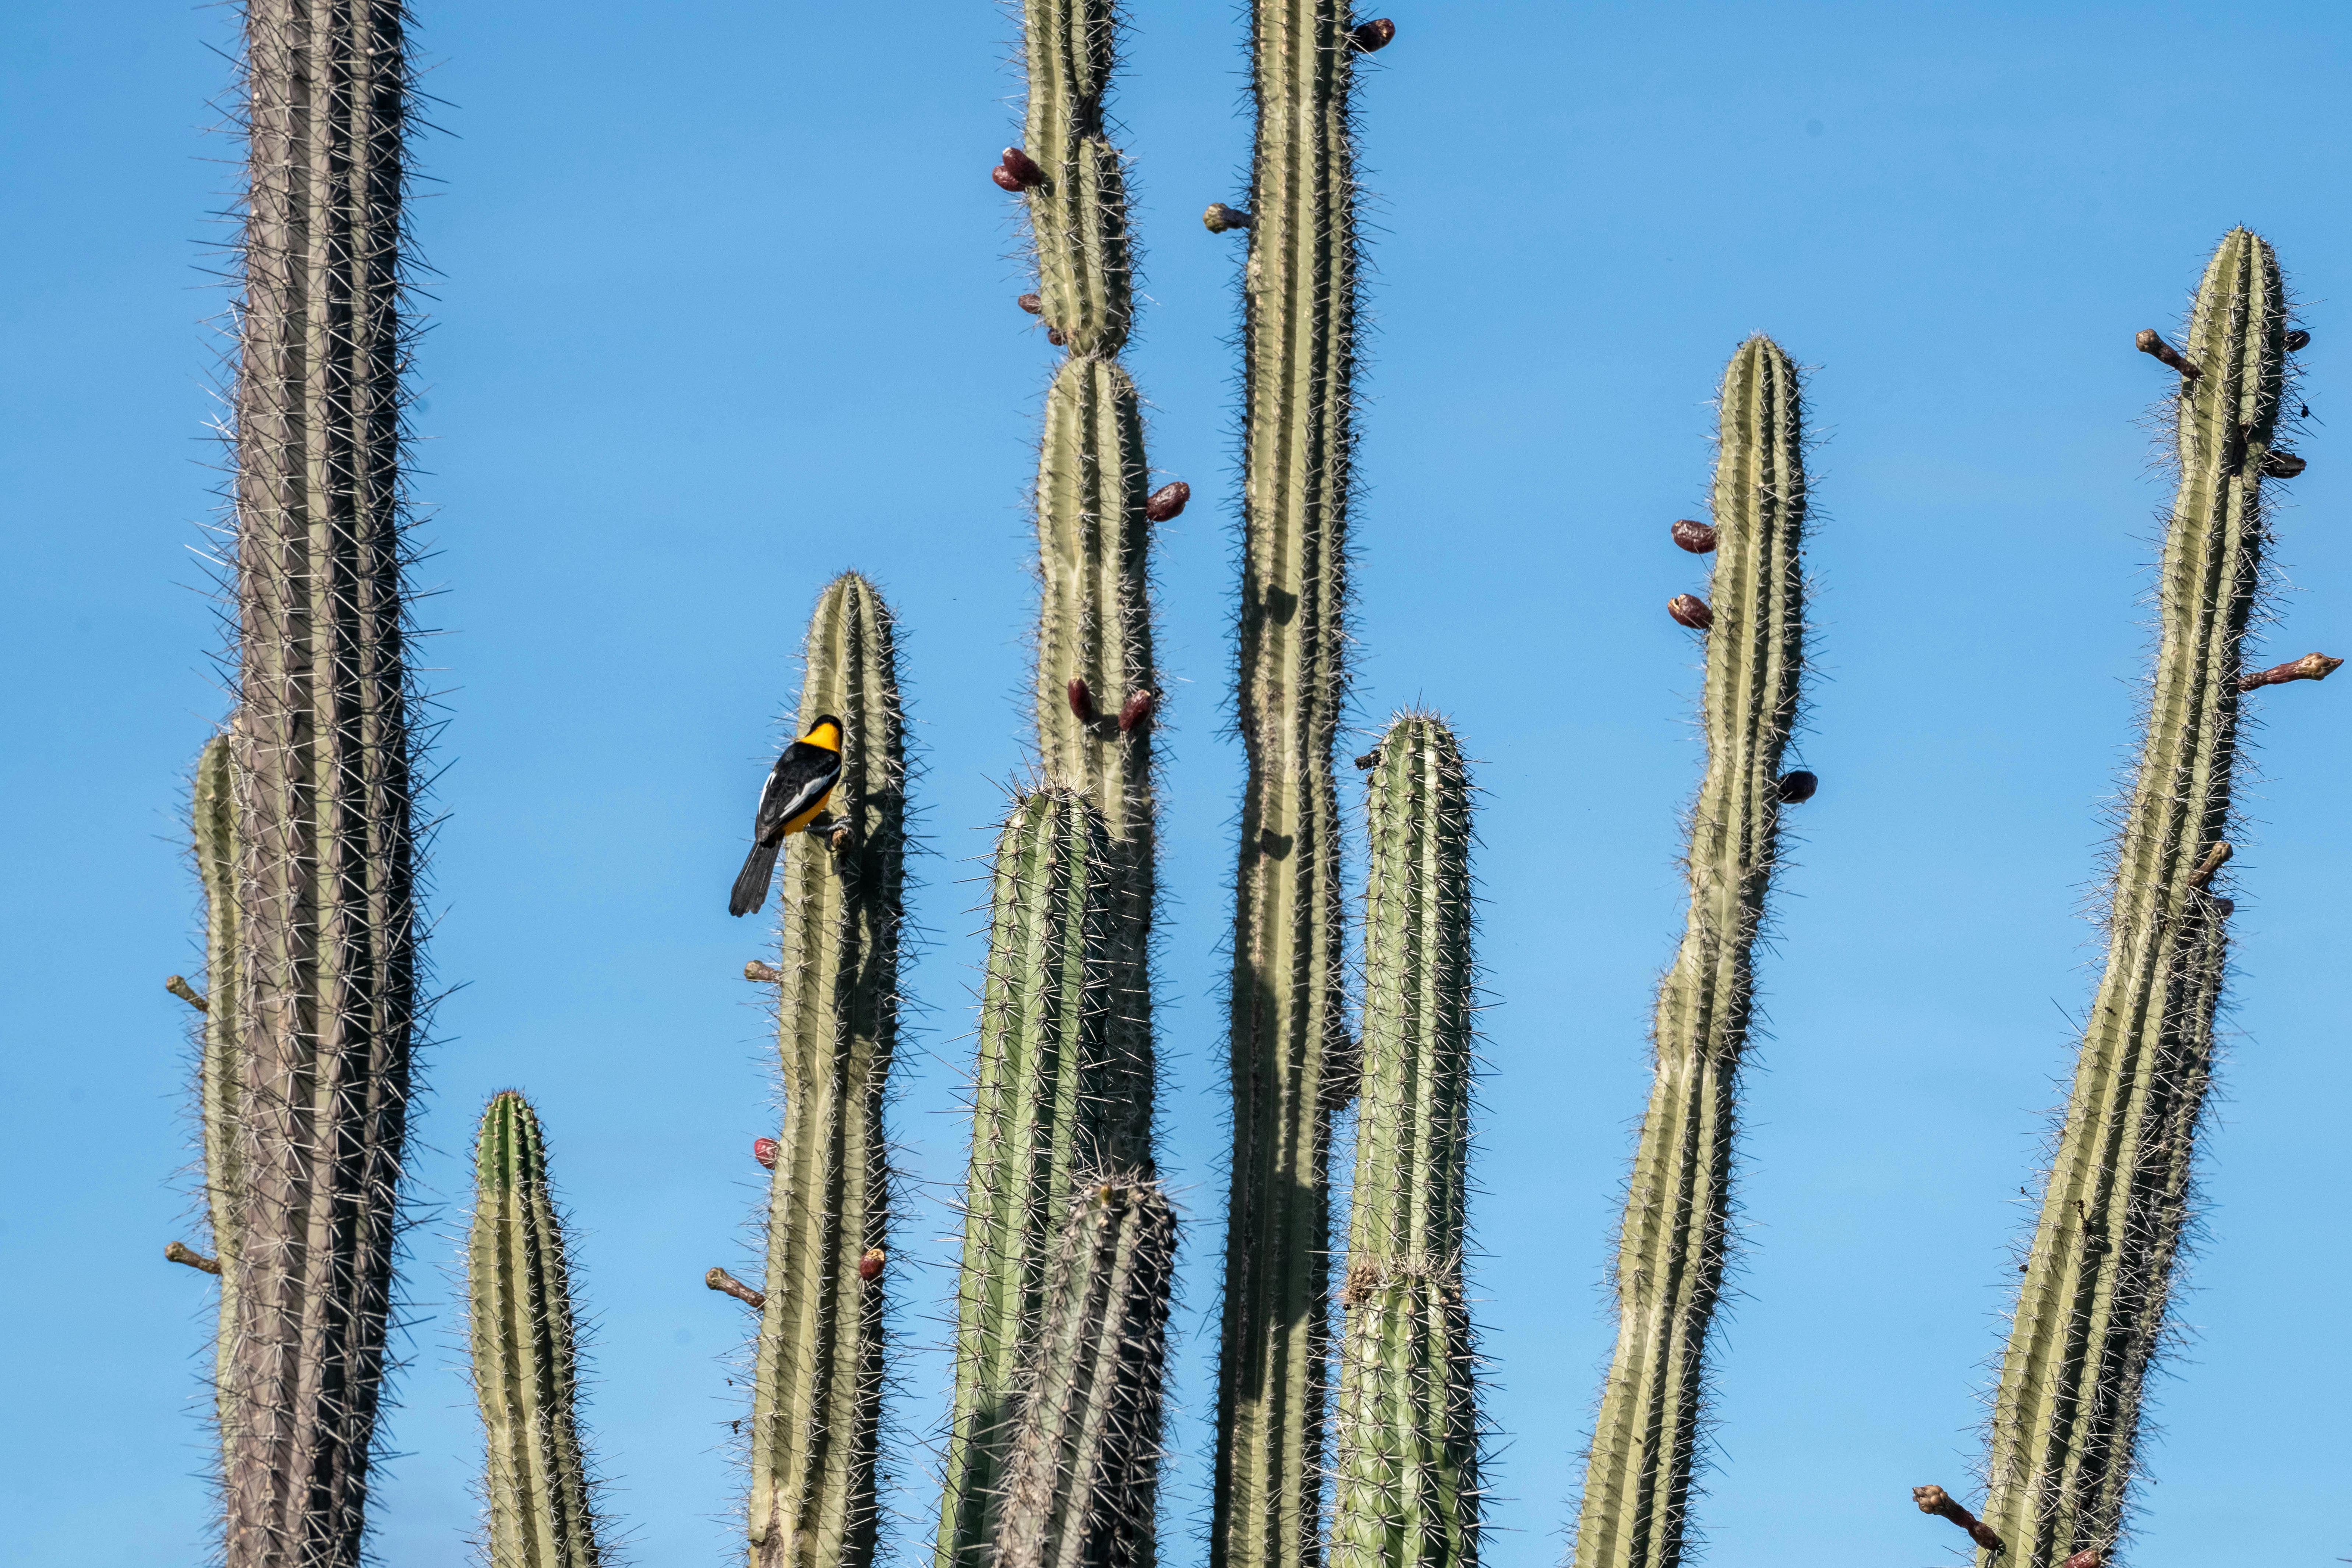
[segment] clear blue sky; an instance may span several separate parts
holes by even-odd
[[[2340,5],[1396,3],[1397,40],[1364,84],[1374,326],[1362,423],[1358,691],[1364,721],[1425,700],[1457,718],[1484,788],[1488,1015],[1477,1308],[1496,1370],[1497,1566],[1550,1562],[1612,1322],[1601,1285],[1631,1129],[1645,1093],[1648,1006],[1681,918],[1677,810],[1697,765],[1694,647],[1661,606],[1704,569],[1664,534],[1703,502],[1709,395],[1746,333],[1769,331],[1815,368],[1819,675],[1802,761],[1820,773],[1761,975],[1772,1033],[1747,1082],[1746,1265],[1717,1344],[1717,1459],[1698,1509],[1717,1561],[1745,1568],[1951,1562],[1958,1533],[1910,1507],[1907,1488],[1971,1492],[2021,1193],[2069,1058],[2096,956],[2083,910],[2130,740],[2155,519],[2149,413],[2164,373],[2130,349],[2136,330],[2175,324],[2211,242],[2245,222],[2276,243],[2314,337],[2308,473],[2282,490],[2273,656],[2352,654],[2352,16]],[[408,1568],[456,1560],[478,1458],[448,1299],[471,1124],[501,1087],[525,1088],[544,1114],[595,1322],[599,1377],[590,1415],[617,1515],[646,1563],[726,1561],[744,1319],[699,1283],[713,1263],[750,1269],[761,1173],[747,1153],[776,1117],[759,994],[736,976],[764,935],[722,910],[812,595],[856,565],[885,584],[907,628],[905,675],[925,761],[922,948],[896,1125],[919,1197],[905,1218],[909,1342],[935,1346],[970,1053],[979,871],[1003,781],[1022,768],[1029,544],[1023,507],[1049,349],[1011,299],[1024,287],[1012,205],[985,177],[1014,112],[1013,21],[986,0],[418,6],[438,131],[419,144],[432,325],[419,363],[419,492],[446,695],[433,955],[452,990],[417,1126],[413,1324],[375,1513],[383,1561]],[[10,149],[0,580],[0,1562],[194,1564],[204,1556],[207,1280],[160,1259],[189,1232],[187,1062],[165,972],[194,969],[194,879],[181,852],[184,781],[220,711],[203,530],[218,458],[203,433],[223,294],[208,284],[209,219],[235,175],[208,130],[232,14],[184,3],[19,5],[0,93]],[[2235,1031],[2135,1562],[2148,1568],[2352,1556],[2347,949],[2352,683],[2266,693],[2237,878]],[[1239,750],[1225,733],[1234,548],[1234,240],[1196,220],[1240,195],[1247,146],[1242,25],[1233,5],[1137,0],[1120,101],[1151,296],[1129,362],[1153,405],[1154,464],[1192,483],[1160,556],[1168,711],[1170,1158],[1193,1221],[1171,1485],[1172,1563],[1202,1514],[1221,1213],[1221,958]],[[919,1541],[942,1402],[936,1353],[911,1358],[897,1415]]]

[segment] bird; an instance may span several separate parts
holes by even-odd
[[[756,911],[763,905],[775,863],[786,836],[816,826],[842,771],[842,725],[836,715],[822,714],[778,758],[761,792],[755,816],[754,843],[733,886],[729,912],[737,917]]]

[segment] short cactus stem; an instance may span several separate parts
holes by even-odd
[[[210,1275],[218,1276],[223,1272],[218,1259],[200,1253],[178,1240],[167,1244],[164,1252],[165,1260],[184,1265]]]
[[[1019,1422],[1006,1464],[992,1568],[1150,1568],[1156,1561],[1155,1522],[1165,1365],[1165,1328],[1171,1302],[1177,1230],[1173,1209],[1158,1184],[1124,1174],[1089,1173],[1076,1185],[1048,1273],[1035,1342],[1024,1367]]]
[[[1960,1528],[1981,1548],[1990,1552],[1998,1553],[2004,1550],[2004,1544],[1999,1535],[1955,1500],[1940,1485],[1928,1485],[1913,1489],[1913,1500],[1922,1513],[1945,1519]]]
[[[763,1293],[746,1285],[723,1268],[713,1266],[704,1276],[705,1287],[712,1291],[730,1296],[741,1302],[756,1312],[764,1308],[766,1299]]]
[[[1356,1157],[1334,1435],[1333,1568],[1468,1568],[1478,1560],[1480,1454],[1473,1347],[1463,1290],[1475,999],[1468,776],[1455,739],[1441,719],[1419,713],[1400,716],[1382,736],[1369,789],[1360,1082]]]
[[[898,1028],[898,977],[903,910],[907,771],[891,614],[872,584],[846,573],[824,590],[810,624],[794,734],[824,712],[843,719],[842,769],[830,808],[850,834],[843,850],[807,832],[787,837],[781,877],[782,929],[778,989],[779,1049],[786,1110],[769,1194],[765,1289],[751,1292],[761,1315],[753,1362],[751,1492],[746,1520],[753,1568],[868,1568],[877,1544],[876,1473],[883,1384],[884,1291],[858,1286],[856,1262],[866,1249],[887,1245],[890,1178],[882,1112]]]
[[[1991,1416],[1983,1521],[2008,1543],[2002,1568],[2053,1568],[2083,1552],[2111,1549],[2123,1527],[2148,1365],[2163,1338],[2174,1264],[2189,1209],[2195,1139],[2213,1065],[2214,1024],[2226,963],[2228,901],[2210,893],[2218,847],[2231,841],[2242,648],[2257,606],[2264,541],[2262,471],[2280,409],[2287,306],[2274,256],[2261,237],[2239,228],[2220,242],[2196,294],[2185,353],[2205,374],[2181,384],[2174,415],[2179,485],[2159,565],[2158,639],[2140,754],[2110,882],[2105,966],[2091,1009],[2021,1281]]]
[[[197,991],[182,975],[175,973],[165,976],[164,986],[167,992],[183,1001],[201,1013],[209,1011],[209,1002],[204,994]]]
[[[2238,683],[2242,693],[2263,687],[2298,680],[2324,680],[2342,666],[2343,659],[2315,652],[2242,678]]]
[[[1799,375],[1787,353],[1760,335],[1738,349],[1724,376],[1712,511],[1720,543],[1714,558],[1702,717],[1707,761],[1690,823],[1688,917],[1681,945],[1660,986],[1653,1033],[1655,1080],[1634,1156],[1613,1274],[1621,1322],[1591,1447],[1573,1550],[1573,1568],[1670,1568],[1683,1558],[1689,1486],[1699,1438],[1706,1341],[1723,1279],[1730,1212],[1738,1068],[1748,1040],[1755,942],[1772,879],[1782,794],[1781,758],[1798,715],[1804,654],[1802,546],[1809,508]]]
[[[1202,222],[1205,228],[1213,235],[1251,227],[1253,221],[1252,216],[1248,211],[1238,209],[1223,203],[1212,203],[1203,210]]]
[[[743,970],[743,978],[748,982],[769,984],[781,984],[784,977],[781,970],[762,960],[748,960]]]
[[[594,1568],[603,1562],[588,1468],[576,1422],[576,1354],[568,1264],[560,1221],[549,1186],[544,1142],[536,1116],[520,1094],[507,1090],[493,1098],[482,1119],[476,1151],[476,1204],[467,1246],[469,1332],[475,1388],[486,1440],[487,1560],[491,1568]]]
[[[2139,351],[2150,355],[2178,373],[2186,380],[2194,381],[2202,374],[2197,364],[2184,356],[2153,329],[2144,329],[2137,335],[2136,345]]]

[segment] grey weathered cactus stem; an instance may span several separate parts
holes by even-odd
[[[490,1568],[594,1568],[603,1562],[591,1482],[575,1415],[577,1376],[575,1334],[562,1229],[550,1187],[543,1138],[535,1114],[519,1092],[498,1093],[486,1110],[478,1133],[475,1210],[467,1243],[469,1330],[474,1382],[486,1444],[487,1560]]]
[[[1738,1069],[1747,1043],[1751,1001],[1751,951],[1772,876],[1781,799],[1779,765],[1798,711],[1803,657],[1803,595],[1800,552],[1808,514],[1800,389],[1796,368],[1776,344],[1759,335],[1736,352],[1723,380],[1712,521],[1717,535],[1701,719],[1708,752],[1686,852],[1691,894],[1685,935],[1660,988],[1654,1028],[1656,1076],[1633,1163],[1614,1270],[1621,1325],[1593,1435],[1574,1548],[1573,1568],[1671,1568],[1682,1560],[1685,1508],[1700,1424],[1706,1342],[1722,1281],[1727,1247]]]
[[[889,1180],[883,1121],[887,1078],[897,1039],[907,776],[891,615],[870,582],[847,573],[824,590],[810,625],[795,735],[824,712],[843,719],[843,769],[829,808],[854,834],[839,853],[814,834],[789,837],[781,871],[782,937],[778,982],[779,1048],[787,1109],[770,1195],[765,1285],[754,1368],[749,1540],[754,1568],[866,1568],[876,1550],[876,1479],[883,1375],[884,1284],[858,1268],[868,1249],[886,1247]]]
[[[2131,1480],[2145,1372],[2162,1338],[2170,1278],[2190,1201],[2194,1140],[2212,1064],[2214,1020],[2225,971],[2227,904],[2209,886],[2231,832],[2242,655],[2261,583],[2263,475],[2279,416],[2288,309],[2274,256],[2261,238],[2240,228],[2221,241],[2195,297],[2185,354],[2202,373],[2176,388],[2178,491],[2159,567],[2159,632],[2142,747],[2111,880],[2105,967],[2087,1026],[2019,1298],[1992,1416],[1983,1521],[2009,1544],[2003,1568],[2049,1568],[2079,1551],[2113,1549]]]
[[[1115,1100],[1123,1081],[1111,1058],[1111,993],[1118,973],[1110,937],[1118,871],[1100,814],[1072,791],[1048,787],[1019,798],[999,838],[992,877],[989,954],[982,999],[955,1352],[955,1385],[935,1562],[938,1568],[968,1568],[987,1561],[1014,1425],[1019,1372],[1037,1331],[1048,1269],[1080,1171],[1104,1167],[1121,1124]]]
[[[993,1568],[1150,1568],[1156,1561],[1155,1519],[1165,1363],[1165,1327],[1172,1292],[1176,1225],[1172,1209],[1160,1186],[1131,1173],[1087,1175],[1071,1201],[1047,1281],[1038,1331],[1023,1374],[1021,1414],[1005,1469]]]
[[[1333,1431],[1335,1489],[1330,1549],[1334,1568],[1468,1568],[1478,1561],[1479,1433],[1473,1346],[1463,1289],[1475,989],[1468,775],[1452,731],[1435,715],[1404,713],[1382,735],[1370,784],[1360,1090],[1338,1394]]]
[[[1346,1097],[1340,855],[1331,750],[1345,700],[1347,511],[1350,496],[1357,258],[1349,99],[1355,58],[1345,7],[1335,0],[1254,0],[1252,37],[1255,129],[1244,292],[1244,543],[1238,631],[1238,723],[1249,766],[1241,815],[1230,1018],[1234,1140],[1224,1272],[1210,1560],[1213,1568],[1306,1568],[1316,1562],[1328,1328],[1328,1116]]]
[[[247,1204],[237,1128],[243,1069],[237,1046],[239,978],[235,795],[230,742],[225,734],[209,741],[199,756],[193,794],[193,845],[206,907],[206,994],[203,999],[199,1090],[206,1201],[214,1249],[211,1270],[221,1278],[215,1357],[215,1408],[225,1466],[235,1447],[230,1440],[236,1412],[231,1378],[236,1317],[235,1266],[239,1249],[238,1228]]]
[[[411,818],[415,754],[404,647],[401,251],[410,76],[399,0],[252,0],[244,12],[248,174],[235,402],[235,577],[239,656],[235,752],[237,921],[243,952],[235,1024],[246,1069],[237,1128],[247,1202],[226,1287],[236,1299],[225,1548],[230,1568],[344,1568],[361,1554],[369,1463],[383,1377],[415,1009],[415,855]]]

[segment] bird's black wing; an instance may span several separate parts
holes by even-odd
[[[782,755],[763,788],[756,820],[756,834],[761,843],[779,837],[784,825],[813,808],[838,779],[842,764],[839,752],[795,741]]]

